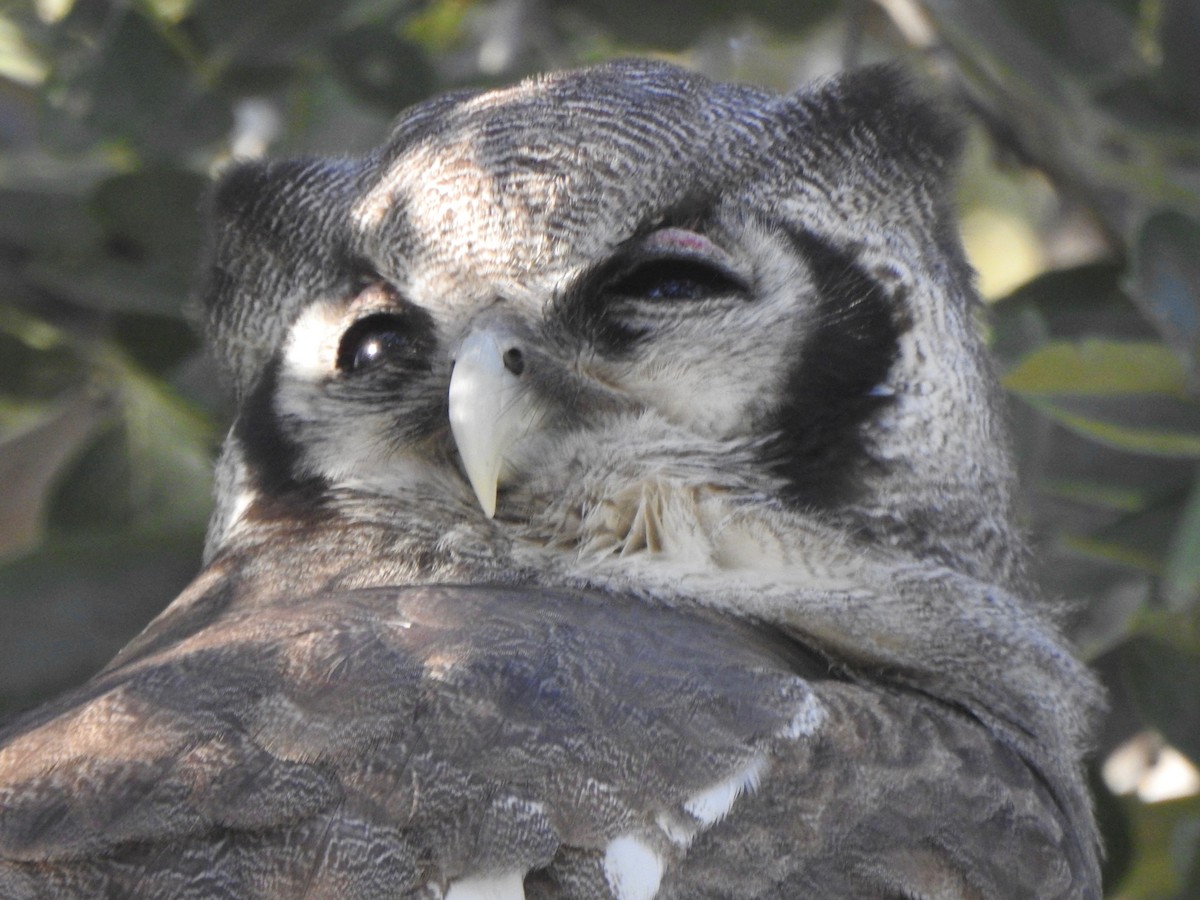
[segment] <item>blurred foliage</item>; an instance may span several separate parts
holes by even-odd
[[[666,55],[718,78],[758,81],[783,89],[844,66],[901,56],[965,100],[974,122],[961,190],[965,239],[992,305],[993,341],[1009,391],[1026,486],[1027,515],[1048,597],[1075,600],[1072,630],[1109,685],[1113,708],[1101,735],[1097,764],[1139,732],[1200,761],[1200,113],[1200,4],[1192,0],[784,0],[631,2],[566,0],[37,0],[0,5],[0,599],[0,716],[87,677],[175,594],[197,568],[210,490],[208,468],[228,411],[186,319],[188,292],[202,235],[197,210],[210,175],[232,156],[362,151],[380,141],[397,110],[438,90],[508,81],[525,73],[633,53]],[[1097,775],[1098,806],[1109,847],[1108,893],[1127,898],[1200,897],[1200,802],[1194,794],[1152,803],[1146,791],[1116,797]]]

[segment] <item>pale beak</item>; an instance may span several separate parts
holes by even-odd
[[[449,414],[451,429],[468,479],[485,514],[490,518],[495,515],[497,490],[510,448],[536,425],[539,413],[530,385],[521,379],[522,365],[514,364],[514,348],[504,334],[482,329],[469,335],[459,347],[449,385]],[[505,361],[505,353],[510,353],[508,366]]]

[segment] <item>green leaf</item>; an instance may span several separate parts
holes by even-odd
[[[20,29],[4,15],[0,15],[0,77],[22,85],[33,86],[40,85],[45,79],[48,67],[45,61],[35,49],[26,40]]]
[[[203,528],[211,508],[211,463],[216,439],[210,422],[161,382],[133,365],[112,349],[99,362],[98,377],[112,387],[120,410],[114,426],[80,460],[63,483],[51,511],[51,525],[76,531],[107,525],[176,531]]]
[[[649,47],[678,51],[689,47],[708,31],[736,19],[755,18],[771,26],[774,30],[795,33],[808,28],[834,11],[836,5],[828,0],[815,0],[801,4],[786,0],[752,0],[734,5],[716,0],[670,0],[656,3],[647,3],[640,0],[574,0],[571,4],[608,28],[618,40],[632,46]]]
[[[214,56],[232,63],[276,66],[281,65],[292,66],[304,52],[312,49],[338,28],[339,21],[346,13],[344,0],[257,0],[251,4],[239,0],[207,0],[196,8],[193,18]]]
[[[206,144],[218,141],[229,131],[233,119],[227,106],[206,87],[204,73],[192,68],[193,62],[141,13],[125,10],[113,14],[112,23],[104,32],[104,44],[98,46],[90,66],[82,67],[70,82],[71,102],[86,111],[86,122],[111,141],[126,143],[145,159],[178,159]],[[251,9],[258,4],[244,4]]]
[[[1132,821],[1125,803],[1108,789],[1100,773],[1098,761],[1093,760],[1088,770],[1088,780],[1095,803],[1095,816],[1104,842],[1105,852],[1102,864],[1103,882],[1111,887],[1117,884],[1132,864],[1135,850],[1132,832]]]
[[[1082,396],[1106,396],[1153,393],[1181,396],[1187,391],[1186,372],[1176,355],[1161,344],[1091,339],[1075,343],[1053,342],[1028,355],[1004,377],[1004,385],[1010,391],[1031,398],[1065,395]]]
[[[1163,593],[1170,608],[1176,610],[1190,609],[1200,603],[1200,478],[1194,482],[1191,494],[1183,509],[1180,521],[1173,535],[1166,561],[1163,583]]]
[[[1133,253],[1132,291],[1167,343],[1196,366],[1200,349],[1200,222],[1180,212],[1166,211],[1151,216],[1141,227]]]
[[[1003,359],[1016,359],[1045,342],[1104,337],[1123,340],[1155,340],[1157,334],[1121,286],[1124,268],[1114,263],[1104,262],[1052,270],[1036,277],[990,306],[990,318],[1000,338],[1010,331],[1028,332],[1028,317],[1034,316],[1039,324],[1036,334],[1024,338],[1041,337],[1035,345],[1017,343],[1011,352],[1005,345],[997,349]]]
[[[1030,402],[1037,409],[1074,432],[1122,450],[1168,457],[1200,458],[1200,404],[1187,396],[1187,374],[1177,355],[1160,344],[1092,339],[1074,343],[1052,342],[1028,355],[1002,379],[1006,388]]]
[[[176,533],[159,531],[127,532],[108,525],[87,534],[52,535],[36,552],[0,568],[0,595],[3,599],[3,626],[0,630],[0,716],[45,699],[79,683],[96,672],[188,583],[200,565],[203,531]]]
[[[1064,397],[1048,400],[1031,397],[1032,406],[1075,433],[1119,450],[1169,458],[1200,459],[1200,405],[1163,396],[1131,394],[1126,396]]]
[[[108,179],[99,186],[91,198],[92,209],[104,229],[108,248],[116,255],[135,262],[142,259],[157,261],[180,270],[189,277],[194,268],[197,253],[204,240],[199,211],[202,198],[208,187],[208,179],[195,173],[179,169],[158,166],[132,173],[117,175]]]
[[[115,317],[112,337],[137,365],[154,377],[175,376],[181,367],[192,361],[200,353],[201,341],[194,327],[182,315],[181,309],[175,319],[159,316],[124,315]],[[186,389],[183,394],[191,395]],[[212,393],[206,390],[206,396]]]
[[[431,94],[436,86],[436,76],[432,65],[420,44],[400,38],[389,28],[372,25],[358,27],[335,37],[329,42],[328,51],[334,72],[352,95],[366,102],[374,104],[391,115]]]
[[[112,411],[111,399],[90,391],[78,391],[46,412],[36,424],[0,441],[0,484],[4,484],[4,503],[0,505],[0,559],[15,556],[34,547],[41,536],[50,489],[68,463]]]
[[[46,22],[60,22],[69,15],[76,0],[39,0],[37,7],[39,16]]]
[[[83,255],[68,257],[40,257],[29,265],[25,273],[29,283],[57,297],[97,311],[150,314],[179,318],[183,315],[189,288],[189,271],[159,260],[131,260],[113,256],[101,249]]]
[[[1200,814],[1200,797],[1193,796],[1159,803],[1141,803],[1129,798],[1125,802],[1133,828],[1133,837],[1136,853],[1123,878],[1117,884],[1107,884],[1109,896],[1126,900],[1190,900],[1197,895],[1188,889],[1184,871],[1179,869],[1189,854],[1181,851]]]
[[[82,198],[73,194],[54,191],[13,188],[0,189],[0,240],[33,251],[53,251],[61,253],[68,249],[99,244],[102,238],[101,230],[88,211]]]
[[[15,314],[13,310],[0,307],[0,396],[19,401],[51,401],[78,386],[86,376],[86,363],[56,328],[39,320]]]
[[[1161,50],[1160,82],[1168,94],[1168,101],[1171,106],[1194,121],[1200,120],[1200,56],[1195,52],[1200,43],[1200,10],[1194,0],[1161,0],[1159,43]]]
[[[1179,520],[1182,504],[1180,500],[1173,498],[1120,517],[1114,522],[1086,535],[1069,535],[1064,538],[1065,544],[1074,551],[1156,575],[1160,575],[1165,567],[1165,551]]]
[[[142,521],[150,525],[165,525],[175,530],[186,529],[205,522],[211,509],[212,463],[216,438],[210,422],[155,379],[127,368],[124,395],[124,413],[131,457],[134,467],[133,496]]]
[[[93,192],[87,205],[72,197],[13,191],[0,196],[0,204],[15,199],[14,208],[0,212],[0,237],[8,229],[30,249],[29,258],[21,273],[25,282],[75,304],[97,310],[147,313],[180,319],[203,237],[198,210],[207,179],[183,170],[161,167],[108,178]]]
[[[1100,508],[1128,513],[1141,511],[1146,505],[1148,498],[1146,492],[1137,488],[1116,484],[1104,484],[1093,481],[1058,478],[1046,480],[1041,488],[1044,492],[1067,500]]]
[[[1079,614],[1071,623],[1071,640],[1083,660],[1094,661],[1124,644],[1153,597],[1152,577],[1141,573],[1132,573],[1124,567],[1088,559],[1057,554],[1042,561],[1053,573],[1053,578],[1041,577],[1039,581],[1050,596],[1068,598],[1080,603]]]

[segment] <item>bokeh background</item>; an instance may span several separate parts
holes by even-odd
[[[439,90],[508,82],[525,74],[626,55],[662,56],[721,79],[757,82],[785,91],[844,67],[898,59],[964,105],[971,132],[959,186],[963,234],[991,312],[987,324],[1011,400],[1024,486],[1024,512],[1048,598],[1066,610],[1077,645],[1101,672],[1112,698],[1094,761],[1097,799],[1108,847],[1107,894],[1124,898],[1200,898],[1200,554],[1200,4],[1192,0],[645,0],[0,0],[0,718],[87,678],[166,604],[196,571],[210,498],[210,463],[229,410],[189,323],[188,296],[204,231],[198,214],[208,181],[233,157],[358,153],[379,143],[398,110]]]

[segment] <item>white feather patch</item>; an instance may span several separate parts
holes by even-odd
[[[656,817],[656,823],[659,828],[674,845],[685,848],[689,846],[699,831],[694,820],[690,820],[685,823],[681,817],[661,811]]]
[[[252,489],[246,488],[242,488],[238,492],[234,500],[228,515],[228,526],[234,525],[238,522],[249,507],[258,497],[258,492]]]
[[[810,696],[802,700],[788,725],[778,733],[780,737],[793,740],[812,735],[823,723],[826,717],[826,712],[822,704],[814,697]]]
[[[524,900],[523,879],[524,873],[519,871],[482,876],[477,876],[461,879],[452,883],[444,896],[444,900]]]
[[[656,895],[663,873],[663,861],[655,851],[633,835],[624,835],[610,842],[605,852],[604,865],[605,876],[616,900],[650,900]]]
[[[337,353],[337,342],[340,337],[343,324],[341,320],[344,315],[335,304],[318,302],[313,304],[302,312],[290,329],[284,352],[287,371],[294,376],[314,381],[328,375],[333,371]]]
[[[767,767],[767,761],[764,755],[754,758],[748,765],[728,778],[694,795],[683,804],[685,810],[697,819],[705,826],[709,826],[725,817],[742,794],[757,788]]]

